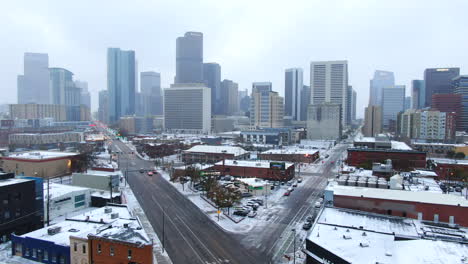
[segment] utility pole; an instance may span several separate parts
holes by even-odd
[[[293,233],[294,231],[294,236],[293,240],[294,238],[293,247],[293,264],[297,263],[296,262],[296,229],[292,229]]]
[[[110,195],[110,203],[114,202],[113,201],[112,192],[113,185],[112,187],[112,175],[109,175],[109,179]]]
[[[51,225],[50,224],[50,192],[50,178],[51,177],[47,176],[47,226]],[[44,170],[42,170],[42,177],[44,177]]]
[[[163,224],[162,240],[162,244],[163,248],[162,251],[164,254],[165,246],[165,211],[163,206],[163,222],[162,226]]]

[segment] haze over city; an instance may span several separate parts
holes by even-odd
[[[409,96],[411,79],[422,79],[425,67],[468,67],[468,54],[464,52],[468,38],[466,32],[468,1],[447,1],[203,1],[130,1],[97,2],[93,1],[5,1],[0,4],[3,13],[0,17],[2,41],[0,45],[2,56],[0,80],[2,95],[1,103],[16,103],[16,76],[22,73],[24,52],[49,53],[49,67],[64,67],[73,72],[75,79],[87,81],[92,95],[92,110],[97,111],[97,91],[106,89],[106,48],[111,47],[134,50],[140,71],[154,70],[161,73],[162,87],[167,88],[173,82],[175,73],[175,39],[187,31],[199,31],[204,33],[204,62],[218,62],[221,66],[222,78],[231,79],[239,83],[239,90],[250,89],[252,81],[273,81],[273,90],[284,94],[284,70],[293,67],[304,68],[304,84],[308,85],[310,62],[324,60],[348,60],[349,82],[357,92],[357,117],[363,117],[364,106],[368,104],[369,81],[376,69],[394,71],[397,84],[406,85],[406,92]]]

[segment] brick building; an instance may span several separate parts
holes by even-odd
[[[271,180],[276,180],[287,181],[293,179],[295,174],[295,168],[294,164],[289,162],[267,161],[257,161],[235,160],[225,160],[224,162],[222,161],[216,163],[212,169],[219,171],[223,175],[229,175],[237,177],[250,178],[259,178]]]
[[[263,160],[289,161],[294,163],[298,162],[305,163],[311,163],[319,158],[319,151],[311,149],[289,148],[284,149],[274,149],[268,150],[258,154],[258,157]]]
[[[455,113],[454,117],[456,125],[456,129],[459,130],[461,129],[461,122],[460,124],[461,119],[460,119],[462,111],[462,95],[460,94],[433,94],[432,97],[431,109],[437,110],[441,112],[451,113]]]
[[[348,151],[347,160],[347,164],[351,166],[362,167],[367,167],[370,163],[370,167],[374,162],[385,163],[386,159],[391,159],[392,161],[393,168],[397,170],[407,170],[413,168],[426,168],[426,154],[425,152],[410,150],[382,149],[371,149],[349,148]]]
[[[182,152],[182,161],[189,164],[196,163],[200,163],[213,164],[224,159],[245,159],[249,157],[249,154],[250,153],[239,147],[231,146],[218,146],[202,145],[198,145]]]
[[[435,170],[440,180],[449,181],[462,181],[463,179],[467,179],[468,175],[468,161],[463,160],[441,159],[434,159],[435,166]]]
[[[463,226],[468,227],[468,218],[466,217],[468,210],[468,201],[461,196],[451,195],[440,193],[424,191],[413,191],[371,188],[338,185],[333,183],[326,188],[325,201],[331,201],[335,207],[345,208],[376,213],[380,214],[397,216],[435,222],[442,222],[452,224],[457,224]]]

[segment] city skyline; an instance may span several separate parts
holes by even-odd
[[[453,34],[457,29],[462,31],[465,18],[461,15],[455,15],[468,5],[457,0],[451,5],[424,2],[424,12],[415,14],[413,10],[419,8],[422,2],[415,1],[411,3],[398,2],[373,4],[369,3],[347,3],[340,7],[334,5],[303,2],[300,10],[285,9],[282,4],[275,3],[270,6],[271,14],[258,14],[264,3],[258,2],[246,8],[241,2],[217,6],[209,2],[203,2],[198,6],[180,12],[186,17],[169,30],[158,26],[158,21],[168,22],[166,13],[175,7],[170,5],[136,4],[132,6],[115,5],[118,7],[98,8],[99,14],[86,10],[86,4],[41,6],[31,3],[27,5],[15,4],[4,4],[4,10],[10,10],[9,14],[1,18],[2,22],[11,25],[2,33],[10,35],[2,45],[3,50],[10,49],[3,62],[9,66],[0,77],[6,91],[13,91],[16,86],[16,76],[22,72],[22,57],[24,52],[34,52],[49,53],[50,67],[63,67],[75,73],[77,79],[88,81],[92,97],[93,112],[97,109],[97,92],[106,88],[106,49],[113,46],[136,51],[139,71],[153,70],[161,73],[162,87],[167,89],[174,80],[175,72],[175,39],[188,31],[198,31],[204,33],[204,62],[215,61],[221,65],[226,78],[232,79],[239,83],[240,90],[250,87],[255,80],[267,80],[272,82],[274,89],[283,96],[284,70],[291,67],[299,67],[305,71],[304,82],[309,83],[308,65],[311,61],[328,60],[347,60],[349,64],[349,83],[358,92],[357,116],[362,118],[364,106],[368,103],[368,83],[374,71],[380,69],[395,72],[396,82],[409,87],[412,79],[423,79],[424,69],[435,67],[461,67],[461,75],[467,64],[467,55],[458,52],[466,42],[461,34]],[[208,13],[223,9],[237,11],[243,23],[231,22],[222,14],[201,20]],[[314,27],[310,33],[310,26],[316,22],[325,11],[334,11],[331,22],[327,22],[327,32]],[[88,17],[87,22],[78,24],[82,31],[74,33],[77,26],[69,15],[82,13],[86,11]],[[384,40],[411,37],[414,31],[419,32],[417,41],[401,44]],[[275,16],[282,15],[283,10],[292,21],[271,23]],[[296,35],[305,35],[301,32],[308,32],[307,35],[285,45],[281,40]],[[120,29],[112,26],[118,22],[117,17],[124,17],[129,24]],[[6,93],[2,103],[15,103],[15,93]],[[352,40],[353,44],[345,48],[340,46],[344,39]],[[369,38],[380,38],[380,45],[373,45]],[[129,19],[137,10],[141,12],[136,20]],[[140,26],[152,24],[152,32]],[[391,17],[396,14],[400,17],[396,23]],[[341,33],[337,38],[328,32]],[[375,16],[389,19],[371,20]],[[297,27],[289,33],[288,28],[293,25]],[[454,41],[449,43],[441,40],[449,38]],[[312,37],[322,41],[311,43]],[[122,31],[129,37],[122,38]],[[101,16],[109,17],[103,22]],[[257,41],[246,41],[249,37]],[[395,12],[385,12],[390,8]],[[315,10],[311,15],[307,10]]]

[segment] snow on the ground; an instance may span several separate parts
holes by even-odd
[[[30,260],[17,256],[12,256],[11,251],[11,242],[12,241],[0,244],[0,264],[8,263],[9,264],[36,264],[41,262],[34,261]]]

